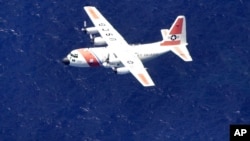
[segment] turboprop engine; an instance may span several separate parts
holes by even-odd
[[[94,45],[98,46],[107,45],[106,41],[101,37],[94,37],[93,40]]]
[[[97,34],[98,32],[97,28],[93,27],[90,27],[86,28],[82,28],[82,32],[83,31],[88,34],[92,34],[90,35],[94,34]]]
[[[120,67],[122,68],[116,68],[115,67],[114,72],[119,75],[126,74],[130,72],[128,68],[124,67]]]

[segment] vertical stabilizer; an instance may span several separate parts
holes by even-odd
[[[161,33],[163,40],[163,41],[168,39],[169,30],[167,29],[161,29]]]
[[[192,59],[186,46],[187,46],[186,35],[186,23],[185,16],[178,16],[175,21],[172,25],[170,29],[169,30],[163,29],[161,31],[163,39],[163,40],[160,44],[160,46],[165,47],[170,47],[172,52],[174,52],[174,53],[185,61],[192,61]]]
[[[163,29],[161,32],[162,32],[163,38],[163,43],[162,41],[161,46],[175,45],[186,44],[186,21],[184,16],[178,16],[175,21],[172,25],[170,29],[168,30]]]

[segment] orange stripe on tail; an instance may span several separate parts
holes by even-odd
[[[165,41],[160,44],[162,46],[169,46],[178,45],[182,42],[179,40],[177,41]]]
[[[173,26],[172,31],[171,29],[170,34],[181,34],[182,32],[183,22],[183,18],[179,18]]]

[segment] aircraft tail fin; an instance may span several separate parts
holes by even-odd
[[[174,22],[169,30],[167,29],[162,29],[161,32],[163,39],[163,40],[160,44],[160,46],[165,47],[170,47],[171,49],[174,53],[185,61],[192,61],[192,59],[186,46],[189,44],[186,41],[186,23],[185,16],[178,16]]]
[[[170,29],[169,30],[167,29],[162,29],[161,31],[163,39],[163,43],[162,41],[161,46],[178,45],[183,44],[187,44],[186,41],[186,21],[184,16],[178,16],[175,21],[172,25]]]

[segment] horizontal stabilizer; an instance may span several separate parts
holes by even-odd
[[[192,61],[192,57],[191,57],[187,48],[186,45],[178,45],[180,46],[175,46],[171,48],[172,53],[173,52],[178,56],[185,61],[190,62],[188,61]]]

